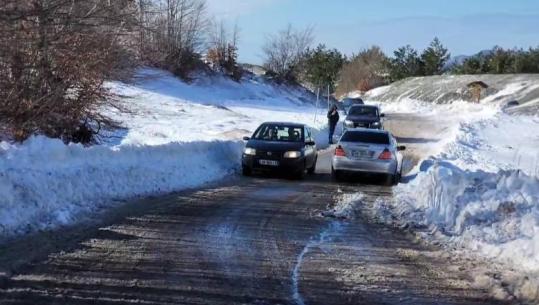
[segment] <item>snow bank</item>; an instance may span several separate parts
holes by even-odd
[[[539,287],[539,175],[538,169],[539,122],[536,117],[521,116],[517,117],[499,113],[492,118],[461,123],[454,139],[445,145],[441,152],[422,161],[415,171],[403,179],[403,183],[393,189],[395,196],[390,202],[377,202],[374,209],[381,220],[413,228],[426,239],[463,250],[467,253],[489,259],[506,266],[503,280],[512,286],[507,288],[517,297],[530,300],[539,300],[538,290],[529,287]],[[511,269],[521,273],[517,276]]]
[[[0,236],[24,233],[71,223],[86,215],[113,204],[113,199],[168,192],[193,187],[216,180],[234,172],[239,168],[241,152],[244,145],[240,142],[209,142],[175,143],[158,146],[124,146],[112,148],[103,146],[86,148],[80,145],[64,145],[60,140],[53,140],[43,137],[33,137],[22,145],[10,145],[4,142],[0,146]]]
[[[421,157],[418,166],[403,178],[403,183],[393,188],[394,196],[391,200],[380,199],[373,206],[374,214],[382,221],[412,228],[426,239],[461,251],[466,255],[476,255],[497,263],[503,271],[502,276],[488,281],[499,283],[518,298],[539,301],[539,117],[527,115],[507,115],[502,106],[510,99],[531,99],[536,93],[538,84],[523,76],[514,76],[507,79],[489,79],[497,87],[478,104],[462,101],[458,95],[451,95],[451,90],[458,90],[448,77],[424,79],[414,79],[396,84],[370,95],[374,103],[379,103],[385,113],[408,113],[418,118],[420,128],[410,123],[414,137],[432,140],[428,143],[413,144],[411,148]],[[446,80],[451,88],[444,88]],[[461,83],[467,79],[458,78]]]
[[[517,170],[494,173],[464,170],[446,161],[434,159],[424,161],[421,166],[421,172],[409,183],[398,187],[396,199],[400,216],[415,225],[427,226],[439,233],[438,237],[445,238],[449,241],[483,253],[487,257],[499,258],[508,263],[515,264],[526,270],[539,271],[539,234],[539,198],[539,180]]]

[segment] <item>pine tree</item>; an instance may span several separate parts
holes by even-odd
[[[392,80],[394,81],[414,76],[419,76],[423,75],[423,63],[421,59],[418,55],[418,52],[409,45],[407,45],[394,51],[394,57],[391,61],[391,69],[390,75]]]
[[[314,87],[329,85],[331,92],[334,92],[338,75],[345,61],[345,57],[336,49],[331,50],[327,49],[325,45],[321,44],[314,50],[308,50],[305,62],[305,66],[304,79]]]
[[[425,75],[438,75],[442,74],[446,63],[447,63],[450,58],[450,55],[447,48],[445,48],[436,36],[428,48],[424,50],[421,56],[421,59],[424,65],[424,69],[423,71]]]

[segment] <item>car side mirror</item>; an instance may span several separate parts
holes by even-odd
[[[406,150],[406,146],[398,146],[397,149],[397,151],[405,151]]]
[[[305,144],[309,146],[313,146],[316,145],[315,141],[306,141]]]
[[[244,141],[249,141],[250,139],[251,138],[246,136],[244,137],[243,138]]]
[[[380,117],[385,117],[385,115],[386,114],[382,113],[381,112]]]

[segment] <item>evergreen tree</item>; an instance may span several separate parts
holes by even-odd
[[[334,92],[338,75],[346,59],[337,49],[326,49],[326,45],[320,44],[316,49],[307,51],[305,62],[305,69],[303,79],[309,83],[314,87],[324,87],[329,85],[331,92]]]
[[[391,61],[390,76],[393,81],[395,81],[409,77],[414,76],[418,76],[423,75],[423,66],[424,64],[421,59],[418,55],[418,52],[409,45],[407,45],[398,49],[394,53],[394,57]]]
[[[447,48],[445,48],[436,36],[428,48],[424,50],[421,56],[421,59],[424,65],[424,71],[423,71],[425,75],[438,75],[442,74],[446,63],[447,63],[450,58],[450,55]]]

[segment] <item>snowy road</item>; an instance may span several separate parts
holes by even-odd
[[[372,222],[366,212],[380,198],[392,196],[392,189],[381,186],[330,182],[327,164],[329,155],[326,151],[319,160],[319,173],[301,182],[272,178],[232,179],[223,185],[137,202],[111,216],[100,229],[74,229],[59,236],[53,234],[33,236],[8,245],[0,250],[0,304],[301,304],[504,304],[491,299],[486,291],[475,289],[464,263],[435,249],[424,246],[402,231]],[[413,151],[421,152],[420,145],[427,139],[413,138],[401,130],[396,134],[407,140]],[[394,120],[415,121],[409,117],[393,117]],[[40,242],[53,239],[47,244]]]

